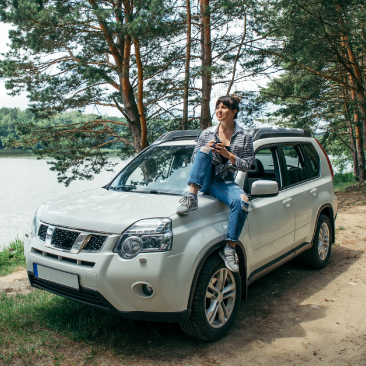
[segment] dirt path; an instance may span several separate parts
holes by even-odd
[[[129,364],[138,365],[243,365],[361,365],[366,366],[366,195],[363,191],[338,194],[340,204],[338,218],[336,224],[337,231],[336,240],[329,265],[323,270],[311,270],[294,262],[288,263],[250,286],[248,300],[242,303],[236,324],[226,337],[218,342],[208,344],[185,336],[176,324],[151,324],[159,336],[154,338],[154,333],[141,335],[131,348],[132,360],[121,361],[116,359],[110,349],[98,354],[95,359],[96,364],[107,365]],[[24,271],[0,279],[0,293],[9,288],[27,290]],[[18,279],[16,283],[8,282],[12,278]],[[68,352],[72,359],[72,347]],[[77,353],[83,352],[79,347]]]

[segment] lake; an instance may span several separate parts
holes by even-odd
[[[76,181],[71,183],[69,187],[57,182],[57,173],[49,170],[50,167],[45,160],[37,160],[36,158],[17,154],[17,156],[13,156],[9,155],[0,157],[0,249],[16,238],[24,239],[24,234],[28,232],[35,213],[40,204],[53,200],[60,197],[103,186],[107,183],[126,165],[128,161],[123,161],[115,157],[110,159],[118,164],[114,167],[114,172],[103,172],[90,181]]]

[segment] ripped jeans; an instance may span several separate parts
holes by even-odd
[[[248,213],[249,205],[249,201],[247,201],[247,196],[244,192],[234,181],[234,175],[231,173],[225,181],[219,177],[213,175],[212,152],[210,148],[203,146],[197,153],[196,157],[189,175],[188,185],[193,184],[199,187],[204,194],[211,194],[224,203],[229,206],[230,210],[231,210],[228,223],[226,239],[237,243]]]

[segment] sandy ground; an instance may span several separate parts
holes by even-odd
[[[350,191],[337,194],[340,202],[338,217],[336,224],[336,240],[328,266],[322,270],[311,270],[293,261],[285,265],[259,280],[249,287],[249,299],[241,304],[240,312],[235,325],[225,338],[217,342],[209,344],[187,337],[176,324],[151,324],[158,329],[159,337],[149,339],[149,334],[144,334],[137,343],[133,359],[122,361],[115,359],[112,351],[106,350],[104,354],[99,352],[95,360],[96,364],[107,365],[127,364],[140,365],[282,365],[366,365],[366,196],[364,187],[356,191]],[[17,292],[26,293],[29,288],[24,270],[0,279],[0,292],[6,292],[10,295]],[[69,349],[70,358],[73,349]],[[79,347],[77,353],[83,352]]]

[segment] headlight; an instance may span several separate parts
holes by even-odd
[[[126,231],[122,233],[114,249],[120,256],[126,259],[130,259],[133,258],[141,252],[156,252],[167,251],[171,249],[173,236],[172,231],[172,224],[170,218],[162,219],[149,219],[141,220],[129,227]]]
[[[42,204],[37,210],[35,214],[34,218],[31,225],[30,232],[30,236],[29,241],[30,241],[37,235],[39,228],[40,224],[40,220],[41,214],[43,210],[44,206],[44,204]]]

